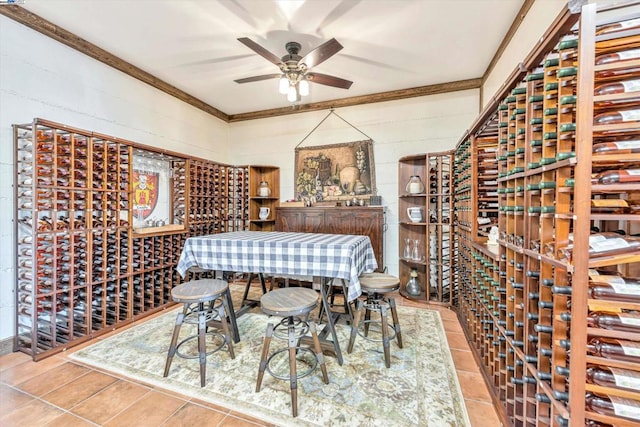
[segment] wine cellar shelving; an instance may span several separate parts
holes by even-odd
[[[409,156],[399,160],[399,213],[400,265],[399,272],[401,285],[400,294],[408,298],[451,305],[455,297],[452,269],[453,251],[453,229],[452,225],[453,211],[453,152],[446,152]]]
[[[474,180],[470,198],[464,185],[455,192],[457,282],[460,292],[458,310],[465,329],[507,426],[631,426],[640,423],[640,311],[640,218],[638,214],[640,133],[640,14],[636,5],[602,7],[592,4],[583,6],[581,13],[563,12],[542,39],[542,43],[527,57],[456,147],[456,179],[462,183],[470,178],[465,172],[472,159],[490,158],[482,144],[497,142],[497,202],[498,248],[484,244],[482,230],[474,231],[472,221],[482,214],[482,180]]]
[[[14,349],[28,353],[37,360],[129,323],[163,308],[171,302],[170,290],[183,280],[175,270],[185,239],[190,236],[249,229],[248,167],[236,167],[158,150],[120,139],[74,128],[37,118],[32,123],[14,126],[15,156],[15,194],[16,276],[16,329]],[[150,211],[162,213],[157,217],[146,218]]]

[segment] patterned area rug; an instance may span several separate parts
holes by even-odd
[[[232,360],[225,348],[207,358],[207,385],[200,388],[198,360],[175,357],[168,378],[162,376],[177,309],[142,323],[71,355],[75,360],[143,382],[194,397],[282,426],[469,426],[468,419],[439,312],[398,306],[404,344],[404,349],[398,348],[395,339],[391,346],[391,369],[385,369],[381,344],[358,337],[352,354],[346,354],[349,326],[337,325],[345,360],[343,366],[338,365],[334,356],[326,355],[330,384],[324,384],[319,369],[298,382],[298,418],[291,417],[289,382],[275,379],[266,372],[260,393],[255,393],[255,384],[263,338],[269,318],[261,313],[249,313],[237,319],[242,341],[235,345],[236,358]],[[182,325],[181,338],[195,331],[195,325]],[[284,341],[273,339],[270,350],[286,345]]]

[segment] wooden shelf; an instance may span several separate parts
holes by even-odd
[[[276,209],[279,205],[280,195],[280,171],[278,167],[272,166],[265,166],[253,165],[248,167],[249,175],[249,229],[256,231],[275,231]],[[262,194],[260,188],[262,182],[268,189],[269,195]],[[268,215],[266,219],[260,219],[260,210],[268,210]]]
[[[398,166],[399,252],[399,273],[401,284],[401,295],[413,299],[427,300],[431,303],[439,302],[450,306],[455,296],[451,264],[452,260],[453,218],[453,152],[412,155],[400,159]],[[421,288],[421,297],[411,297],[404,289],[413,270],[416,270]],[[418,176],[425,188],[424,193],[414,194],[407,194],[406,186],[412,176]],[[410,221],[407,211],[410,208],[419,208],[422,214],[422,220],[417,222]],[[418,252],[423,260],[417,261],[404,256],[406,251],[413,252],[415,245],[418,241]],[[446,246],[443,242],[449,242]]]

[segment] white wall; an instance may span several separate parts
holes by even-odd
[[[538,43],[545,32],[553,21],[567,5],[567,0],[536,0],[532,6],[512,39],[484,83],[482,95],[483,96],[482,105],[485,106],[496,94],[496,92],[513,71],[528,55]]]
[[[15,311],[14,292],[15,285],[13,219],[13,137],[11,125],[31,122],[33,118],[40,117],[75,127],[115,136],[137,142],[223,162],[230,161],[227,146],[229,125],[207,114],[103,64],[93,60],[5,17],[0,15],[0,206],[0,320],[0,340],[13,336]]]
[[[373,139],[377,191],[387,209],[388,230],[385,237],[385,263],[391,274],[398,274],[398,217],[397,213],[398,175],[398,159],[406,155],[449,150],[453,148],[478,114],[479,90],[468,90],[452,93],[336,109],[338,115]],[[294,198],[294,148],[329,112],[319,111],[230,124],[230,136],[233,146],[230,155],[234,164],[257,164],[279,166],[281,178],[281,200]],[[333,114],[300,145],[305,147],[362,140],[368,138]]]

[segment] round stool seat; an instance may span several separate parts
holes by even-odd
[[[263,312],[267,314],[286,317],[293,316],[297,316],[308,313],[316,307],[318,303],[318,295],[316,291],[308,288],[284,288],[271,291],[263,295],[260,301]]]
[[[202,279],[198,280],[193,280],[174,287],[171,291],[172,299],[177,302],[187,303],[202,302],[210,301],[216,299],[228,289],[228,285],[226,281],[219,279]]]
[[[373,272],[375,273],[364,273],[358,277],[359,279],[362,291],[368,293],[380,293],[382,294],[398,290],[400,286],[400,280],[396,277],[388,274]]]

